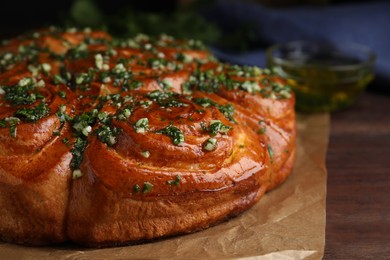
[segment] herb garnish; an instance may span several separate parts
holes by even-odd
[[[153,187],[153,186],[152,184],[148,182],[144,182],[143,185],[142,193],[147,193],[151,191]]]
[[[134,127],[135,131],[138,133],[145,133],[149,128],[149,122],[148,118],[142,118],[140,119],[135,123],[133,127]]]
[[[267,145],[267,149],[272,163],[272,161],[274,156],[274,153],[271,145]]]
[[[65,137],[61,140],[64,144],[68,145],[69,143],[69,139]]]
[[[72,175],[72,179],[76,180],[77,179],[81,178],[83,175],[83,174],[80,169],[75,169],[74,171],[73,169]]]
[[[155,133],[164,134],[172,138],[172,141],[174,145],[179,145],[185,141],[184,135],[183,134],[180,129],[174,126],[170,125],[158,131]]]
[[[41,102],[39,105],[33,108],[24,108],[20,109],[15,112],[15,115],[23,121],[28,122],[34,122],[48,115],[50,110],[48,108],[45,102]]]
[[[225,125],[219,120],[211,120],[210,125],[208,129],[210,136],[214,136],[218,133],[227,134],[228,131],[232,129],[232,127],[230,126]]]
[[[190,93],[192,89],[196,89],[203,92],[210,93],[217,92],[224,84],[225,78],[224,74],[219,74],[221,75],[216,76],[214,71],[212,70],[202,71],[196,70],[190,77],[188,81],[183,84],[183,92],[188,93],[186,92]]]
[[[180,184],[181,179],[179,175],[176,175],[175,179],[174,180],[170,180],[166,182],[170,185],[179,186]]]
[[[150,152],[146,150],[147,151],[142,151],[141,154],[144,158],[149,158],[150,156]]]
[[[208,98],[194,98],[193,101],[197,104],[201,106],[206,108],[207,107],[213,106],[219,109],[220,112],[230,121],[236,123],[236,122],[233,116],[235,112],[235,109],[233,105],[229,104],[221,105]]]
[[[182,107],[186,105],[179,100],[180,95],[178,93],[172,92],[165,92],[157,90],[154,91],[149,93],[148,92],[147,97],[150,99],[158,103],[162,108],[173,107]]]
[[[130,108],[126,108],[120,111],[119,112],[117,116],[117,119],[120,121],[124,121],[130,117],[131,115],[131,110]]]
[[[141,188],[140,187],[138,184],[135,184],[133,187],[134,192],[137,193],[139,192]]]
[[[259,134],[264,134],[266,131],[266,122],[263,120],[261,120],[257,123],[262,126],[257,132]]]
[[[84,139],[79,137],[80,138],[77,138],[75,143],[71,151],[72,155],[73,156],[71,161],[70,164],[71,169],[74,170],[79,169],[80,166],[83,159],[83,153],[87,145],[87,140]]]
[[[109,146],[111,146],[115,144],[116,142],[116,136],[119,134],[120,130],[120,129],[115,127],[111,127],[104,125],[105,126],[100,126],[95,132],[100,141],[101,141]]]
[[[9,117],[0,120],[0,127],[3,128],[9,127],[11,137],[14,138],[16,137],[17,129],[17,125],[19,124],[20,120],[19,118],[15,117]]]
[[[91,83],[94,79],[94,70],[89,68],[88,73],[81,73],[77,75],[75,79],[75,83],[78,85]]]
[[[68,51],[67,56],[71,59],[79,59],[86,58],[89,56],[89,52],[88,47],[86,43],[83,42],[77,46],[73,48]]]
[[[66,111],[66,106],[62,104],[58,107],[58,111],[56,113],[57,117],[58,117],[60,122],[63,123],[66,121],[70,121],[71,120],[70,116],[65,113]]]
[[[37,84],[33,78],[25,78],[21,80],[20,80],[18,84],[14,86],[5,86],[1,88],[5,91],[4,98],[4,99],[14,105],[26,105],[31,104],[35,102],[39,99],[43,99],[44,98],[40,93],[36,92],[30,92],[34,89],[34,85]]]
[[[86,137],[91,130],[91,127],[95,122],[97,118],[98,113],[97,109],[94,109],[88,112],[85,112],[80,115],[75,116],[71,122],[73,127],[78,133],[78,135],[82,134]]]
[[[204,143],[203,148],[208,151],[212,151],[216,149],[217,147],[217,140],[214,138],[210,138]]]
[[[63,99],[66,98],[66,92],[64,91],[60,91],[56,94],[59,94],[57,95]]]

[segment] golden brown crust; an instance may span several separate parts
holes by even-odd
[[[198,50],[198,42],[180,41],[164,36],[154,41],[144,36],[119,43],[112,42],[110,36],[102,32],[76,32],[43,30],[36,34],[12,40],[0,48],[0,188],[0,205],[2,216],[0,220],[0,238],[6,241],[32,245],[52,244],[68,240],[90,246],[116,246],[201,230],[244,211],[256,203],[265,192],[280,185],[290,173],[294,162],[296,130],[293,95],[280,78],[256,68],[242,68],[216,62],[207,50]]]
[[[59,138],[49,145],[33,156],[18,155],[14,156],[0,156],[0,166],[1,164],[0,177],[1,181],[0,188],[1,193],[0,200],[1,215],[0,222],[0,237],[5,241],[15,242],[19,244],[40,245],[50,244],[62,242],[67,240],[67,236],[65,232],[65,217],[68,201],[70,185],[70,171],[69,166],[71,155],[68,149],[62,149],[57,143]],[[44,164],[44,170],[41,169]]]

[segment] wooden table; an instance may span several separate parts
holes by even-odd
[[[390,94],[384,92],[380,94],[369,92],[363,95],[351,108],[331,115],[330,140],[326,160],[328,172],[326,242],[324,259],[390,259]]]

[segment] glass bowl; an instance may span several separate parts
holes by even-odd
[[[298,41],[274,45],[267,49],[267,65],[277,74],[286,79],[288,85],[290,85],[296,96],[296,106],[297,110],[305,112],[332,112],[346,107],[352,104],[374,77],[373,68],[376,58],[375,53],[367,47],[357,44],[333,44]]]

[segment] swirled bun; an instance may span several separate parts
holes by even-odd
[[[98,31],[63,30],[54,28],[40,31],[5,42],[0,48],[0,236],[3,241],[29,245],[47,245],[70,240],[83,245],[101,247],[137,243],[163,237],[198,231],[237,215],[253,206],[266,192],[282,183],[290,173],[294,162],[296,131],[293,94],[283,81],[271,72],[254,67],[240,67],[218,62],[197,40],[176,40],[167,36],[152,38],[142,35],[127,40],[112,40],[108,34]]]

